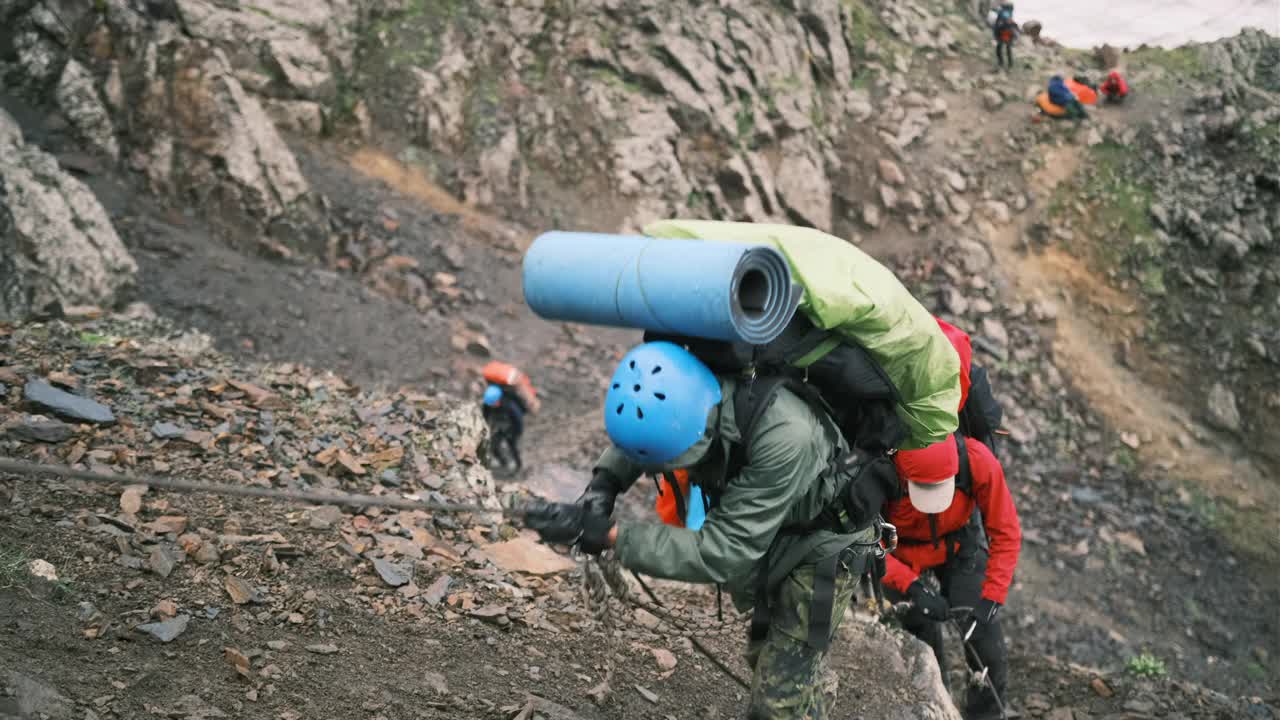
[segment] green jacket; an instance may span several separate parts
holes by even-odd
[[[727,487],[699,532],[655,522],[619,522],[616,552],[623,566],[656,577],[696,583],[715,583],[726,587],[741,611],[752,606],[757,576],[776,537],[777,541],[768,570],[770,587],[781,581],[794,567],[831,556],[855,542],[872,542],[874,529],[850,535],[823,530],[801,535],[777,535],[782,528],[806,525],[831,503],[839,481],[824,472],[832,460],[848,446],[826,415],[818,416],[805,402],[784,388],[760,417],[748,442],[750,463],[728,481]],[[712,442],[721,444],[719,457],[724,457],[729,444],[742,442],[732,400],[737,380],[721,378],[723,397]],[[645,471],[612,447],[598,461],[597,468],[614,476],[626,489]],[[704,462],[688,469],[692,482],[715,482],[716,464]],[[718,456],[714,448],[707,457]]]

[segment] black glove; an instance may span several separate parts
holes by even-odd
[[[587,554],[598,554],[609,547],[608,536],[614,525],[613,521],[606,516],[587,511],[579,504],[559,503],[533,503],[525,509],[525,525],[537,532],[543,541],[552,544],[576,544]]]
[[[617,497],[620,492],[619,484],[612,474],[597,468],[593,473],[592,479],[583,493],[575,502],[588,513],[608,517],[612,515]]]
[[[909,586],[907,594],[911,601],[926,618],[936,621],[943,621],[947,619],[950,607],[946,599],[938,595],[924,585],[921,581],[917,580]]]
[[[988,625],[994,621],[998,613],[1001,608],[1001,604],[985,598],[982,598],[973,611],[972,620],[981,625]]]
[[[544,542],[555,544],[575,544],[583,534],[583,518],[585,513],[582,507],[576,504],[535,502],[526,507],[524,518],[526,526],[536,531]]]
[[[579,546],[582,551],[591,555],[597,555],[610,547],[609,540],[609,535],[614,526],[614,522],[607,516],[592,512],[585,512],[583,516],[581,536],[579,542]]]

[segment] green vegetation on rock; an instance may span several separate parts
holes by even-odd
[[[1126,665],[1126,670],[1130,673],[1141,677],[1154,678],[1164,677],[1168,673],[1165,663],[1160,658],[1148,653],[1143,653],[1129,659]]]

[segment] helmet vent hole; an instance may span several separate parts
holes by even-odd
[[[651,372],[651,374],[655,375],[661,372],[662,368],[660,365],[659,366],[655,366]]]
[[[624,408],[624,404],[619,404],[616,409],[615,412],[616,414],[621,415],[623,411]]]
[[[663,393],[655,392],[654,397],[660,401],[665,401],[666,397],[667,396]]]
[[[633,391],[636,392],[640,392],[642,388],[640,384],[635,384],[633,387]]]
[[[637,418],[643,420],[644,416],[642,409],[638,406],[637,405],[636,412]]]
[[[612,385],[612,389],[616,390],[620,388],[620,384],[619,383],[615,383]]]
[[[629,367],[634,370],[636,368],[636,364],[634,360],[633,360],[629,362]]]

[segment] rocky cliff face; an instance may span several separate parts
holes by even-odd
[[[323,92],[325,55],[304,41],[304,31],[270,33],[269,28],[292,28],[307,18],[305,7],[276,19],[261,8],[232,12],[243,24],[228,22],[212,3],[95,2],[11,0],[0,5],[3,76],[7,88],[42,106],[54,105],[86,147],[112,163],[142,174],[152,192],[196,205],[233,240],[268,233],[300,245],[322,224],[318,203],[266,109],[272,84],[249,72],[250,67],[273,73],[281,85]],[[251,39],[228,50],[231,37]]]
[[[595,1],[570,4],[507,2],[486,5],[405,3],[400,10],[377,17],[364,29],[353,85],[368,102],[376,126],[405,135],[440,177],[470,201],[487,205],[499,198],[515,198],[520,208],[560,206],[565,219],[634,228],[647,218],[679,213],[763,221],[789,221],[831,229],[840,218],[840,151],[849,132],[873,116],[869,88],[878,49],[911,41],[918,52],[935,55],[956,45],[949,17],[937,18],[911,4],[886,6],[884,21],[870,5],[827,1],[682,3]],[[906,129],[887,138],[891,146],[905,146],[921,135],[931,109],[928,103],[903,110],[894,121]],[[910,64],[908,51],[896,61]]]
[[[282,134],[375,137],[468,202],[545,224],[634,229],[652,217],[679,214],[808,224],[841,232],[866,215],[858,188],[877,175],[875,162],[850,169],[846,155],[867,138],[894,154],[920,139],[942,107],[908,91],[904,74],[915,56],[953,55],[963,21],[908,2],[883,6],[814,0],[777,4],[754,1],[716,4],[505,2],[481,6],[465,3],[266,0],[252,4],[206,0],[143,1],[3,0],[0,4],[0,77],[6,93],[16,94],[65,123],[85,150],[112,169],[135,173],[149,191],[175,205],[189,205],[238,248],[287,247],[321,257],[332,240],[326,201],[304,177]],[[873,81],[893,97],[871,129]],[[902,206],[924,210],[923,197],[910,191]]]

